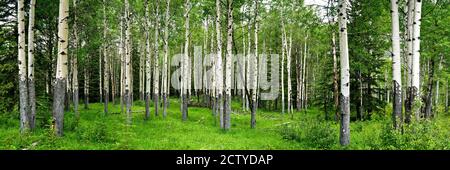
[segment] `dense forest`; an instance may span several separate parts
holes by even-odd
[[[450,149],[449,85],[450,79],[450,0],[444,0],[262,0],[58,0],[4,0],[0,0],[0,149]]]

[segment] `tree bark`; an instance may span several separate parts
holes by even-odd
[[[255,27],[254,34],[255,32],[254,39],[255,42],[254,47],[254,64],[252,70],[253,70],[254,78],[252,84],[252,89],[251,116],[251,128],[255,128],[256,126],[256,119],[257,99],[257,85],[258,61],[258,19],[258,0],[255,0],[254,19],[254,29]]]
[[[227,53],[226,58],[225,79],[225,88],[224,109],[224,128],[225,130],[229,130],[231,125],[230,123],[231,117],[230,119],[231,111],[231,93],[232,79],[231,81],[232,75],[232,71],[231,67],[232,67],[233,54],[232,50],[233,46],[233,38],[232,40],[233,34],[233,0],[228,0],[228,13],[227,18],[228,16],[227,37]]]
[[[167,115],[167,101],[169,88],[168,77],[169,72],[168,71],[168,62],[169,48],[169,44],[168,40],[169,36],[169,29],[170,9],[170,0],[166,0],[166,9],[165,18],[164,37],[164,53],[163,66],[162,79],[163,83],[162,87],[163,109],[163,117],[165,118]]]
[[[87,109],[89,108],[89,70],[87,65],[89,62],[90,55],[86,55],[86,57],[84,65],[84,98],[85,96],[84,101],[84,108]]]
[[[335,121],[339,121],[340,120],[339,109],[339,92],[338,77],[339,75],[337,65],[336,45],[335,37],[335,33],[333,30],[332,37],[332,46],[333,64],[333,85],[334,89],[333,94],[334,99],[335,117]]]
[[[434,75],[434,67],[435,63],[433,59],[431,59],[430,68],[428,74],[429,74],[428,77],[427,93],[425,97],[425,103],[424,116],[426,119],[430,119],[433,115],[434,116],[432,112],[432,104],[433,106],[432,99],[433,93]]]
[[[146,64],[146,69],[145,92],[145,120],[148,120],[150,117],[150,111],[149,104],[151,88],[150,83],[151,85],[151,69],[150,67],[151,63],[150,44],[150,37],[149,28],[150,24],[149,17],[149,4],[148,0],[146,0],[145,3],[145,26],[146,46],[145,58]]]
[[[398,0],[391,0],[391,6],[392,28],[392,46],[393,52],[392,50],[393,76],[394,97],[393,104],[393,123],[395,129],[400,129],[403,121],[402,118],[402,94],[401,69],[400,46],[400,40],[399,21],[398,4]]]
[[[28,36],[28,82],[29,112],[30,116],[29,118],[30,128],[31,130],[35,129],[36,109],[36,96],[35,92],[34,71],[34,38],[35,12],[35,8],[36,0],[31,0],[30,3],[29,15]]]
[[[53,128],[55,136],[62,136],[63,134],[64,105],[66,87],[67,69],[68,40],[68,33],[69,29],[68,27],[69,7],[69,0],[60,0],[59,9],[59,13],[58,36],[58,49],[57,68],[55,84],[54,88],[53,111]]]
[[[407,13],[407,27],[405,32],[407,33],[407,53],[408,53],[407,57],[407,61],[408,65],[407,68],[408,73],[407,80],[407,87],[406,91],[407,95],[405,102],[405,113],[406,111],[405,117],[405,121],[406,123],[410,123],[412,115],[412,105],[413,101],[412,100],[413,94],[412,89],[413,91],[412,84],[412,80],[413,60],[412,62],[413,56],[413,40],[412,42],[413,36],[413,30],[414,10],[414,4],[415,0],[408,0],[407,5],[408,10]]]
[[[73,25],[74,35],[74,52],[72,70],[72,86],[73,84],[72,90],[73,90],[72,94],[73,96],[74,110],[76,122],[78,122],[80,117],[78,109],[79,101],[78,72],[78,44],[77,15],[77,0],[74,0],[73,2],[74,14],[74,21]]]
[[[413,33],[413,45],[412,50],[413,48],[412,67],[412,91],[411,89],[412,97],[412,113],[414,113],[416,120],[419,120],[420,116],[420,110],[422,103],[420,99],[420,37],[421,15],[421,8],[422,4],[420,0],[416,1],[415,0],[414,9]]]
[[[340,47],[341,81],[341,96],[340,94],[341,102],[341,116],[340,139],[340,144],[344,146],[349,145],[350,141],[350,126],[349,128],[350,120],[350,93],[349,89],[350,85],[350,80],[348,51],[347,28],[347,4],[346,0],[339,0],[339,15],[340,43]]]
[[[104,93],[104,113],[108,115],[108,111],[109,93],[109,57],[107,51],[108,46],[106,37],[107,35],[108,27],[107,27],[106,8],[106,0],[103,0],[103,27],[104,25],[103,32],[103,38],[104,42],[103,45],[103,49],[104,69],[104,89],[103,87]]]
[[[27,78],[27,69],[26,54],[25,47],[26,49],[25,30],[25,21],[24,0],[18,0],[18,12],[17,16],[18,24],[18,57],[19,79],[19,92],[20,104],[19,108],[20,114],[20,133],[26,133],[30,128],[30,123],[28,109],[28,101]]]
[[[156,7],[155,14],[155,25],[154,52],[154,76],[154,84],[153,82],[154,93],[153,98],[154,96],[154,102],[155,116],[158,116],[159,98],[160,89],[159,88],[159,71],[160,73],[159,64],[159,18],[159,0],[156,0],[155,3]]]
[[[125,51],[126,49],[125,64],[125,68],[126,72],[124,78],[125,87],[124,94],[124,100],[126,104],[127,122],[128,124],[132,124],[132,119],[131,104],[132,98],[130,90],[130,86],[132,77],[130,76],[131,74],[131,48],[130,39],[131,35],[130,24],[130,9],[128,0],[125,0],[125,11],[126,18],[125,16],[126,26],[126,34],[125,38],[126,46]]]
[[[190,27],[189,24],[189,14],[191,7],[190,0],[186,0],[185,3],[185,31],[185,42],[183,59],[182,64],[182,72],[183,76],[182,77],[182,92],[181,96],[182,100],[182,121],[186,121],[188,117],[188,103],[187,105],[188,99],[187,95],[188,87],[188,78],[189,74],[187,73],[189,70],[188,66],[189,46]]]

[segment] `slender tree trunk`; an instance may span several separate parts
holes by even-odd
[[[150,39],[149,28],[150,24],[149,17],[149,4],[148,0],[146,0],[145,3],[145,26],[146,46],[145,58],[146,64],[146,69],[145,92],[145,120],[148,120],[150,116],[149,102],[151,95],[150,97],[151,85],[150,87],[151,81],[151,70],[150,66],[151,64],[150,45]]]
[[[109,57],[107,51],[108,46],[106,38],[108,29],[107,25],[106,10],[106,0],[103,0],[103,24],[104,28],[103,33],[103,37],[104,41],[103,45],[103,49],[104,69],[104,89],[103,87],[104,93],[104,113],[107,114],[108,114],[108,110],[109,94],[109,73],[110,75],[109,66]]]
[[[407,80],[407,92],[406,90],[407,95],[405,103],[405,113],[406,111],[405,121],[406,123],[410,123],[412,115],[412,106],[413,100],[412,102],[413,97],[412,92],[413,88],[412,87],[412,81],[413,59],[413,30],[414,10],[414,6],[415,0],[408,0],[407,5],[408,10],[407,13],[407,27],[405,32],[407,33],[407,54],[408,52],[407,58],[407,62],[408,64],[407,69],[408,73]]]
[[[434,75],[434,67],[435,63],[434,60],[431,59],[430,68],[428,74],[429,74],[428,77],[427,93],[425,99],[425,103],[424,116],[427,120],[428,119],[435,115],[432,112],[432,97],[433,93]]]
[[[393,71],[393,85],[394,89],[393,112],[393,118],[394,128],[397,129],[401,128],[402,122],[403,122],[402,117],[402,95],[401,88],[402,90],[401,73],[401,69],[400,46],[399,20],[398,5],[398,0],[391,0],[392,30],[392,48],[393,50],[392,55],[393,67],[392,65]]]
[[[79,113],[78,109],[79,101],[79,95],[78,90],[79,92],[78,77],[78,44],[77,15],[77,0],[74,0],[73,2],[74,14],[74,21],[73,25],[74,35],[74,52],[72,58],[73,58],[72,69],[72,83],[73,87],[72,88],[73,92],[72,93],[73,96],[74,110],[76,122],[78,122],[80,116]]]
[[[102,49],[100,49],[99,52],[99,83],[100,103],[104,102],[103,101],[103,90],[102,79],[103,81],[102,72]]]
[[[181,94],[182,102],[182,121],[186,121],[188,117],[188,103],[187,105],[188,99],[187,95],[188,87],[188,77],[186,76],[190,75],[187,73],[188,69],[189,46],[190,27],[189,26],[189,15],[191,7],[190,0],[186,0],[185,3],[185,30],[186,28],[185,34],[185,38],[183,63],[182,65],[183,69],[182,75],[183,73],[182,80],[182,90]]]
[[[284,61],[286,48],[285,31],[285,27],[283,19],[282,22],[282,36],[281,34],[282,42],[282,47],[281,52],[282,50],[281,67],[281,90],[282,112],[284,115],[285,111],[285,104],[284,81]],[[288,70],[291,68],[287,68]]]
[[[66,89],[67,67],[68,42],[68,34],[69,30],[67,21],[69,16],[69,0],[60,0],[59,9],[59,13],[58,36],[58,54],[57,65],[56,80],[54,88],[53,111],[53,126],[54,132],[56,136],[62,136],[63,134],[64,105],[65,93]]]
[[[335,33],[333,30],[332,35],[332,46],[333,64],[333,85],[334,89],[333,94],[334,101],[335,117],[335,121],[339,121],[340,120],[339,109],[338,110],[339,104],[339,91],[338,78],[339,74],[337,64],[336,45],[335,37]]]
[[[155,16],[155,33],[154,46],[155,44],[154,51],[155,62],[154,65],[154,85],[154,100],[155,116],[158,116],[159,98],[160,89],[159,88],[159,71],[160,73],[159,64],[159,0],[156,0],[155,3],[156,7]]]
[[[412,113],[414,113],[416,120],[419,120],[420,116],[420,110],[422,103],[420,99],[420,37],[421,15],[421,8],[422,4],[420,0],[419,1],[415,1],[414,8],[413,34],[413,43],[412,72],[412,88],[411,92],[412,96]]]
[[[233,34],[233,0],[228,0],[228,13],[227,18],[228,16],[227,37],[227,53],[226,58],[225,79],[225,89],[224,108],[225,112],[224,113],[224,129],[226,130],[230,129],[231,123],[230,124],[231,106],[231,93],[232,79],[231,81],[232,75],[232,71],[231,67],[232,67],[233,54],[232,50],[233,46],[233,38],[232,40]]]
[[[27,69],[26,54],[25,47],[26,49],[25,30],[25,21],[24,0],[18,0],[18,12],[17,16],[18,24],[18,56],[19,78],[19,85],[20,109],[19,107],[20,113],[20,133],[26,133],[30,128],[30,123],[28,109],[28,101],[27,78]]]
[[[84,108],[87,109],[89,108],[89,99],[88,101],[89,97],[89,70],[87,64],[89,63],[89,59],[90,57],[91,56],[87,55],[86,56],[84,67],[84,98],[85,96],[84,101]]]
[[[292,86],[291,83],[291,59],[292,41],[292,34],[291,32],[289,39],[289,44],[286,44],[289,46],[286,46],[287,52],[287,73],[288,89],[287,97],[288,105],[287,103],[288,109],[288,113],[292,113],[292,108],[293,110],[291,103]],[[286,40],[286,36],[285,34],[285,38]]]
[[[258,0],[255,0],[254,19],[254,29],[255,27],[254,33],[255,31],[254,39],[255,43],[254,48],[254,64],[252,69],[253,69],[254,78],[252,84],[252,89],[251,116],[251,128],[255,128],[256,126],[256,119],[257,99],[257,85],[258,61],[258,19]]]
[[[126,71],[125,70],[125,52],[126,50],[124,48],[125,44],[123,35],[124,35],[123,25],[124,15],[124,11],[122,11],[120,15],[120,42],[119,46],[120,53],[119,51],[120,61],[120,99],[120,103],[121,113],[123,113],[124,103],[124,75]]]
[[[447,79],[446,84],[446,88],[445,103],[445,112],[448,113],[449,109],[449,83]]]
[[[215,64],[215,73],[216,91],[216,99],[215,103],[217,111],[219,115],[220,128],[224,128],[223,112],[222,97],[223,87],[222,56],[222,43],[221,22],[221,4],[220,0],[216,0],[216,28],[217,48],[217,52]]]
[[[125,18],[126,24],[125,28],[126,30],[125,43],[126,49],[125,47],[126,52],[125,61],[125,70],[126,72],[124,78],[124,84],[125,82],[124,89],[125,87],[124,94],[124,100],[126,104],[127,119],[127,123],[130,124],[132,123],[131,100],[132,101],[130,89],[131,81],[132,77],[130,76],[131,74],[131,47],[130,40],[131,36],[130,21],[130,15],[129,10],[130,12],[128,0],[125,0],[125,13],[126,17]]]
[[[29,110],[30,116],[29,118],[30,128],[32,131],[35,127],[36,107],[36,96],[35,92],[34,73],[34,38],[35,8],[36,0],[31,0],[30,3],[29,15],[28,36],[28,81],[29,103]]]
[[[348,52],[347,27],[347,4],[346,0],[339,0],[339,13],[340,43],[340,47],[341,81],[341,96],[340,94],[341,102],[341,116],[340,139],[340,144],[344,146],[350,144],[350,126],[349,128],[350,120],[350,93],[349,89],[350,85],[349,63]]]
[[[162,88],[163,110],[163,117],[165,118],[167,115],[167,100],[169,88],[168,83],[168,62],[169,48],[169,44],[168,40],[169,36],[169,29],[170,9],[170,0],[166,0],[166,9],[165,18],[164,37],[164,53],[163,66],[162,79],[163,83]]]

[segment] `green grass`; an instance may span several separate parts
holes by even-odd
[[[232,104],[234,111],[231,118],[231,130],[225,132],[219,128],[218,120],[212,114],[211,109],[198,107],[189,107],[189,118],[184,123],[181,119],[178,100],[172,98],[168,112],[168,116],[164,119],[161,112],[159,116],[155,116],[153,107],[151,111],[151,116],[148,121],[144,121],[144,105],[142,101],[135,101],[133,108],[133,122],[131,126],[125,124],[126,114],[120,114],[120,105],[109,105],[110,115],[103,115],[103,105],[99,103],[90,104],[90,109],[85,109],[80,105],[81,118],[78,125],[74,123],[73,112],[66,112],[65,117],[64,137],[54,137],[47,126],[41,125],[35,132],[24,135],[19,134],[19,124],[18,120],[4,117],[0,119],[0,149],[79,149],[84,150],[135,149],[165,150],[170,149],[205,150],[251,149],[256,150],[265,149],[269,150],[312,149],[450,149],[450,138],[449,116],[441,114],[432,122],[416,123],[405,128],[403,134],[392,131],[389,116],[381,117],[374,116],[373,120],[351,122],[351,145],[344,147],[339,146],[339,124],[333,121],[323,121],[323,112],[313,109],[303,112],[295,112],[292,119],[290,115],[261,110],[257,111],[257,126],[254,130],[250,128],[250,116],[248,112],[243,112],[238,101]]]

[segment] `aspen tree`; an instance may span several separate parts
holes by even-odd
[[[36,0],[30,0],[29,18],[28,33],[28,84],[29,110],[30,118],[29,116],[30,129],[34,129],[35,127],[36,113],[36,96],[35,92],[34,69],[34,49],[35,43],[34,41],[35,9]]]
[[[27,78],[27,73],[26,54],[25,47],[26,49],[25,30],[25,20],[24,13],[25,15],[24,4],[24,0],[18,0],[18,12],[17,16],[18,24],[18,57],[19,79],[19,88],[20,108],[19,107],[20,114],[20,130],[22,134],[28,131],[30,127],[30,123],[28,113],[28,101]]]
[[[391,0],[391,4],[392,34],[392,48],[393,76],[393,83],[394,91],[393,110],[394,111],[393,116],[394,126],[397,130],[401,127],[402,117],[402,99],[401,94],[402,96],[401,88],[402,90],[401,81],[401,69],[400,46],[399,24],[398,1],[398,0]]]
[[[162,88],[163,110],[163,117],[165,118],[167,114],[167,100],[169,88],[168,79],[168,73],[169,75],[168,68],[168,62],[169,48],[169,44],[168,40],[169,36],[169,29],[170,9],[170,0],[166,0],[166,9],[165,18],[164,37],[164,55],[163,64],[162,79],[163,83]]]
[[[77,28],[78,30],[77,23],[77,0],[73,0],[74,16],[73,31],[74,29],[74,48],[75,52],[74,53],[73,52],[74,56],[72,56],[73,60],[72,67],[72,91],[73,98],[75,117],[76,121],[78,121],[80,116],[78,111],[79,99],[79,94],[78,89],[79,91],[78,82],[78,41],[79,43]]]
[[[350,122],[350,90],[349,92],[350,85],[349,60],[348,51],[347,28],[347,6],[349,2],[345,0],[339,0],[339,25],[340,35],[339,37],[340,41],[339,46],[340,44],[340,56],[341,82],[340,80],[341,86],[340,100],[341,104],[340,106],[341,108],[341,117],[340,138],[340,144],[344,146],[350,144],[350,130],[349,126]]]
[[[109,94],[109,73],[110,75],[109,66],[109,53],[107,53],[108,49],[107,51],[108,46],[106,38],[108,30],[107,24],[106,11],[106,0],[103,0],[103,24],[104,28],[103,33],[103,37],[104,41],[103,45],[103,49],[104,69],[104,89],[103,87],[104,93],[104,113],[107,114],[108,114],[108,110]]]
[[[225,87],[224,108],[224,129],[226,130],[230,129],[231,123],[230,124],[231,106],[231,93],[232,79],[231,81],[232,75],[232,65],[233,55],[232,50],[233,46],[232,45],[233,41],[232,36],[233,38],[233,0],[228,0],[228,13],[227,18],[228,16],[227,35],[227,53],[226,58],[225,79]]]
[[[64,105],[66,86],[67,71],[68,37],[69,28],[68,28],[69,6],[69,0],[60,0],[59,7],[59,11],[58,34],[58,52],[57,65],[56,78],[54,87],[53,110],[53,129],[56,136],[62,136],[63,134]]]

